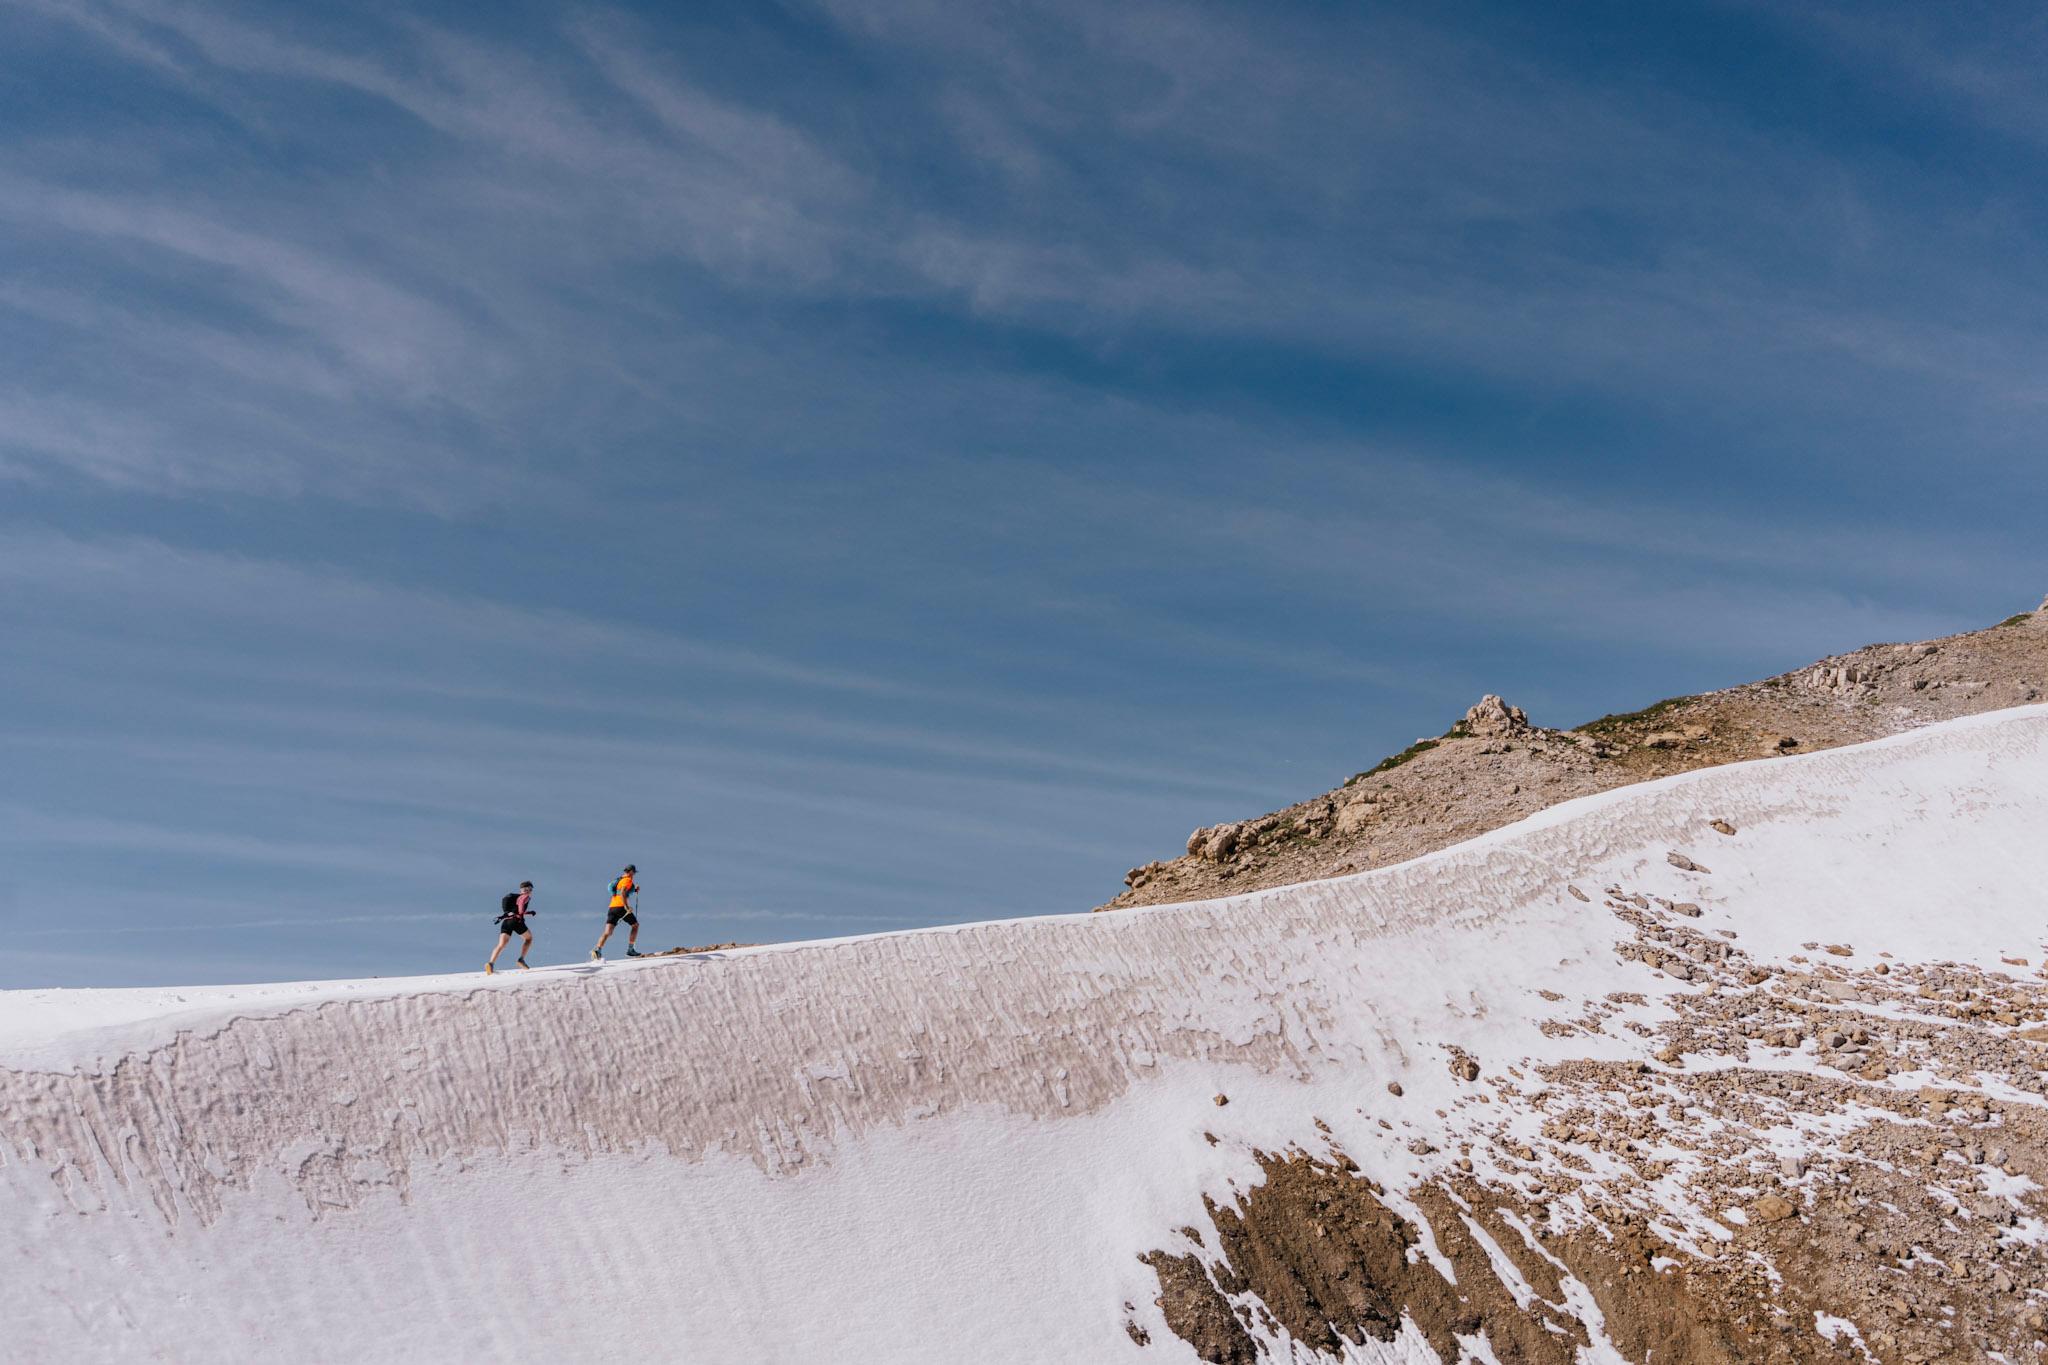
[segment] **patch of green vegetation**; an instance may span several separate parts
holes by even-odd
[[[1578,727],[1578,732],[1597,735],[1609,734],[1652,721],[1686,703],[1696,699],[1693,695],[1667,698],[1637,712],[1609,714]]]
[[[2028,612],[2014,615],[1999,623],[1997,628],[2016,626],[2032,619],[2034,613]]]
[[[1472,732],[1467,721],[1461,720],[1451,727],[1441,738],[1445,740],[1453,740],[1464,739],[1472,737]]]
[[[1440,740],[1422,739],[1402,751],[1383,760],[1372,769],[1356,775],[1345,783],[1347,787],[1357,782],[1395,769],[1425,752],[1438,746]]]

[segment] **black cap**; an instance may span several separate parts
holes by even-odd
[[[627,864],[624,869],[624,871],[629,873],[636,872],[637,868],[632,864]]]

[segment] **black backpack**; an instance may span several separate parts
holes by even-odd
[[[518,913],[518,893],[506,893],[501,902],[501,912],[500,919],[515,917]]]

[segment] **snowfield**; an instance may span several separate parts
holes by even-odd
[[[32,1361],[1182,1362],[1198,1358],[1165,1321],[1147,1251],[1194,1252],[1181,1230],[1261,1180],[1254,1152],[1341,1151],[1425,1234],[1412,1255],[1453,1277],[1443,1226],[1401,1195],[1470,1150],[1476,1176],[1529,1190],[1532,1170],[1468,1143],[1476,1124],[1508,1122],[1536,1148],[1546,1061],[1653,1061],[1648,1033],[1702,986],[1622,958],[1603,887],[1685,902],[1761,967],[1784,966],[1813,942],[1854,945],[1857,962],[1955,962],[1994,972],[2040,955],[2048,879],[2048,706],[1958,720],[1866,746],[1708,770],[1573,802],[1455,849],[1380,871],[1200,904],[1001,922],[675,958],[510,973],[254,987],[0,993],[0,1265],[11,1288],[0,1359]],[[1525,1273],[1541,1237],[1463,1218],[1514,1299],[1547,1300],[1582,1328],[1581,1361],[1621,1361],[1592,1289],[1563,1265],[1548,1292]],[[1682,1162],[1657,1193],[1671,1247],[1704,1256],[1744,1227],[1689,1198]],[[1346,1361],[1436,1362],[1439,1353],[1407,1322],[1391,1339],[1347,1344]],[[1607,1028],[1545,1031],[1559,1007],[1621,992]],[[1827,1136],[1820,1122],[1771,1132],[1767,1160],[1789,1162]],[[1270,1360],[1332,1360],[1255,1321],[1248,1331]],[[1855,1321],[1807,1315],[1846,1350],[1862,1350]],[[1481,1333],[1464,1333],[1466,1360],[1509,1359]],[[1812,1052],[1753,1062],[1811,1073]],[[1912,1071],[1876,1083],[1917,1091]]]

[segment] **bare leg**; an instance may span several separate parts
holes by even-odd
[[[613,932],[615,925],[608,920],[595,947],[595,951],[601,951]]]
[[[501,932],[500,937],[487,962],[487,966],[494,966],[497,958],[509,941],[511,936],[509,932]]]
[[[522,944],[519,955],[519,962],[522,967],[526,967],[525,958],[531,950],[533,943],[533,936],[530,930],[523,937]]]
[[[629,925],[629,948],[635,947],[637,943],[638,926],[636,917],[635,921]]]

